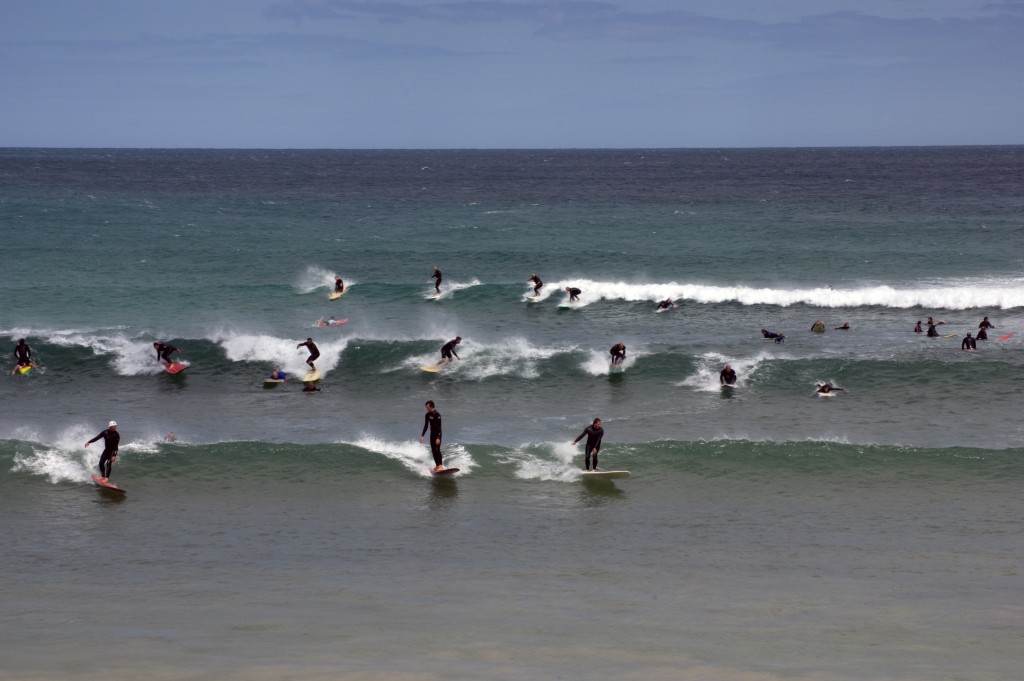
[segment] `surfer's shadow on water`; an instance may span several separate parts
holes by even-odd
[[[581,479],[582,490],[579,495],[579,500],[584,507],[593,508],[601,506],[628,498],[628,492],[618,487],[612,480],[597,480]]]

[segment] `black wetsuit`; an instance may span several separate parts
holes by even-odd
[[[968,335],[963,339],[961,349],[964,350],[976,350],[976,345],[975,338]]]
[[[440,444],[442,433],[442,418],[440,413],[435,409],[427,412],[426,411],[423,429],[421,433],[421,437],[426,433],[429,427],[430,433],[430,446],[434,462],[436,466],[442,466],[442,458]]]
[[[569,296],[569,302],[575,302],[578,298],[582,291],[578,288],[571,288],[568,290]]]
[[[674,303],[670,300],[659,301],[658,309],[668,309],[674,307]]]
[[[572,443],[577,444],[585,435],[587,439],[585,455],[585,466],[586,470],[591,470],[591,457],[593,457],[593,469],[597,471],[598,461],[598,454],[603,436],[604,432],[603,427],[591,425],[586,427],[582,433]]]
[[[340,278],[335,280],[335,292],[342,293],[344,292],[344,283]]]
[[[155,347],[158,360],[162,360],[168,364],[172,363],[170,356],[173,352],[178,352],[178,348],[169,344],[158,343]]]
[[[14,353],[17,365],[23,366],[31,363],[31,350],[27,343],[21,342],[15,346]]]
[[[459,341],[453,340],[445,344],[441,349],[441,355],[442,359],[446,359],[451,360],[453,353],[456,358],[460,358],[454,351],[455,346],[459,343],[457,342]]]
[[[534,275],[527,280],[535,284],[534,289],[534,294],[538,296],[539,292],[543,285],[543,283],[540,278]]]
[[[988,340],[986,329],[985,327],[980,327],[975,337],[976,340]]]
[[[612,365],[617,365],[622,363],[626,356],[626,349],[617,344],[610,349],[611,359]]]
[[[118,451],[120,436],[116,430],[112,430],[108,428],[89,441],[90,444],[97,441],[102,438],[104,441],[104,448],[99,461],[99,466],[100,476],[106,478],[110,477],[112,462],[112,458],[117,455]]]
[[[317,347],[313,341],[309,340],[298,345],[297,347],[307,346],[310,354],[306,361],[307,364],[313,369],[315,369],[313,362],[321,355]]]
[[[938,337],[939,335],[936,328],[936,324],[929,324],[926,335],[928,337]]]
[[[736,383],[737,377],[736,371],[731,368],[727,370],[723,369],[720,373],[720,380],[721,384],[726,385],[733,385]]]
[[[440,293],[440,285],[442,281],[442,275],[441,271],[435,268],[432,276],[435,278],[435,289],[437,293]]]

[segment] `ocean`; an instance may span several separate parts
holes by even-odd
[[[0,149],[1,341],[8,346],[0,388],[0,508],[7,523],[0,568],[5,594],[0,620],[0,677],[7,679],[178,679],[420,681],[448,679],[1006,681],[1024,667],[1024,430],[1020,418],[1024,389],[1024,147],[451,151],[106,150]],[[570,444],[595,417],[605,424],[600,467],[632,471],[628,480],[581,480],[582,446]],[[114,419],[122,446],[110,478],[128,491],[123,497],[91,485],[102,443],[82,446]],[[429,447],[419,442],[427,399],[443,414],[445,463],[461,470],[451,479],[432,478]],[[319,346],[320,392],[302,392],[307,336]],[[155,361],[154,341],[172,343],[189,369],[172,377]],[[435,375],[422,371],[456,335],[458,359]],[[9,374],[20,337],[38,365],[26,375]],[[985,316],[994,327],[973,353],[960,347]],[[609,374],[609,348],[620,341],[628,347],[624,373]],[[940,322],[936,339],[912,331],[930,317]],[[740,376],[734,389],[719,386],[725,363]],[[276,368],[292,377],[272,390],[263,381]],[[342,299],[328,301],[336,275],[349,287]],[[563,310],[567,286],[582,289],[578,304]],[[826,381],[845,390],[825,399],[815,389]],[[433,267],[443,272],[442,297],[433,297]],[[537,299],[527,280],[534,272],[545,282]],[[763,339],[761,329],[786,335],[781,344]]]

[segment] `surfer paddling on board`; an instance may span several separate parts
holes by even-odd
[[[976,339],[972,337],[971,332],[967,332],[962,342],[961,347],[962,351],[969,351],[976,350]]]
[[[827,394],[838,391],[846,391],[845,389],[833,385],[829,382],[817,385],[816,393]]]
[[[626,348],[625,344],[620,342],[610,348],[611,362],[611,366],[619,366],[624,362],[626,355]]]
[[[530,277],[527,281],[534,284],[534,297],[538,297],[543,284],[542,280],[535,274],[537,273],[532,273]]]
[[[767,331],[767,330],[762,328],[761,331],[763,339],[767,340],[774,339],[776,343],[782,343],[786,340],[784,334]]]
[[[455,354],[454,348],[461,343],[461,337],[457,336],[456,338],[443,345],[440,351],[441,353],[441,358],[437,365],[440,366],[446,363],[449,363],[453,361],[453,357],[459,359],[460,359],[456,352]]]
[[[597,471],[598,465],[598,454],[604,433],[601,420],[600,418],[595,418],[590,426],[587,426],[584,430],[571,444],[575,446],[583,437],[587,437],[585,453],[585,470],[591,470],[591,456],[593,460],[593,470]]]
[[[309,350],[309,355],[306,361],[307,365],[309,366],[311,371],[316,371],[314,362],[320,355],[320,353],[312,338],[307,338],[305,342],[299,343],[296,347],[298,349],[304,346]]]
[[[565,291],[569,293],[569,298],[568,302],[570,303],[578,301],[579,296],[582,292],[581,289],[574,287],[566,287]]]
[[[153,345],[156,351],[158,362],[166,366],[172,364],[170,356],[172,354],[179,351],[179,349],[172,345],[160,342],[154,342]]]
[[[430,434],[430,446],[433,459],[435,465],[431,472],[438,472],[444,470],[442,462],[442,455],[440,447],[442,436],[442,418],[440,413],[436,410],[434,402],[428,399],[425,403],[426,411],[424,421],[423,429],[418,441],[422,444],[424,435],[429,428]]]
[[[102,438],[104,441],[104,449],[99,460],[98,466],[101,478],[104,482],[108,481],[111,471],[112,463],[116,460],[119,446],[120,435],[117,430],[117,422],[112,420],[108,423],[108,428],[99,433],[98,435],[85,443],[85,448]]]
[[[664,310],[671,309],[675,306],[672,299],[666,299],[658,302],[658,310]]]
[[[734,369],[728,364],[726,364],[720,373],[720,385],[735,385],[737,380],[737,375]]]
[[[13,352],[16,359],[15,367],[12,370],[12,374],[16,372],[20,369],[27,366],[31,367],[35,366],[31,359],[31,350],[24,338],[20,338]]]
[[[437,295],[440,296],[441,294],[440,287],[442,280],[442,274],[438,267],[434,266],[433,270],[433,274],[431,276],[435,281],[435,290]]]

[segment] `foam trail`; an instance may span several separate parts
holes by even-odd
[[[67,334],[56,334],[46,339],[49,344],[67,347],[85,347],[91,349],[96,356],[113,355],[112,367],[119,376],[134,376],[161,373],[164,369],[158,361],[152,343],[130,339],[122,335],[93,335],[85,333],[69,333]]]
[[[334,271],[315,265],[309,265],[303,272],[299,274],[294,286],[300,293],[307,294],[322,288],[333,289],[336,275]],[[351,284],[346,281],[346,288]]]
[[[430,471],[433,467],[433,460],[429,446],[412,440],[401,442],[388,441],[371,435],[361,435],[355,442],[342,442],[376,453],[381,454],[390,459],[398,461],[409,470],[424,478],[432,477]],[[443,458],[446,466],[460,469],[458,476],[466,474],[476,466],[470,454],[460,445],[446,445],[442,443]]]
[[[734,359],[714,352],[709,352],[699,357],[694,374],[687,377],[675,385],[692,387],[699,391],[716,392],[721,391],[720,372],[725,364],[730,364],[737,374],[736,387],[743,387],[765,360],[772,359],[772,355],[761,353],[754,357]]]
[[[482,282],[478,279],[474,278],[471,282],[456,282],[442,283],[440,296],[437,295],[434,288],[431,288],[422,295],[426,299],[444,299],[452,297],[455,292],[482,285]]]
[[[518,448],[509,456],[509,461],[516,464],[515,476],[520,479],[568,482],[579,479],[579,468],[573,464],[573,459],[579,454],[579,450],[568,442],[557,443],[541,443]]]
[[[581,365],[581,369],[587,373],[594,376],[609,375],[611,366],[611,354],[607,351],[589,350],[585,359]],[[624,370],[628,370],[637,360],[638,356],[635,352],[628,350],[626,359],[623,361],[622,366]]]
[[[445,373],[457,373],[473,380],[482,380],[496,376],[514,376],[531,379],[540,377],[540,363],[557,355],[576,351],[575,346],[565,348],[537,347],[531,346],[527,340],[519,337],[512,337],[495,344],[482,344],[464,340],[457,348],[460,357],[444,369]],[[436,364],[439,358],[439,353],[434,352],[409,357],[401,366],[391,370],[413,368]]]
[[[871,286],[848,289],[834,289],[828,286],[790,289],[760,288],[745,286],[717,286],[700,284],[604,282],[583,279],[554,282],[551,287],[563,291],[567,285],[581,288],[578,306],[586,306],[602,300],[647,301],[656,302],[667,298],[702,303],[738,303],[744,305],[772,305],[784,307],[800,304],[829,308],[882,307],[902,309],[913,308],[961,310],[970,309],[1005,309],[1024,307],[1024,282],[1017,280],[959,280],[899,289],[886,285]]]
[[[308,354],[306,347],[296,348],[298,342],[292,339],[283,339],[268,335],[230,334],[215,341],[224,349],[228,359],[238,362],[267,362],[287,372],[302,375],[308,368],[306,361]],[[336,368],[340,361],[341,354],[348,344],[348,338],[321,342],[314,340],[322,355],[315,361],[318,370],[324,375]]]

